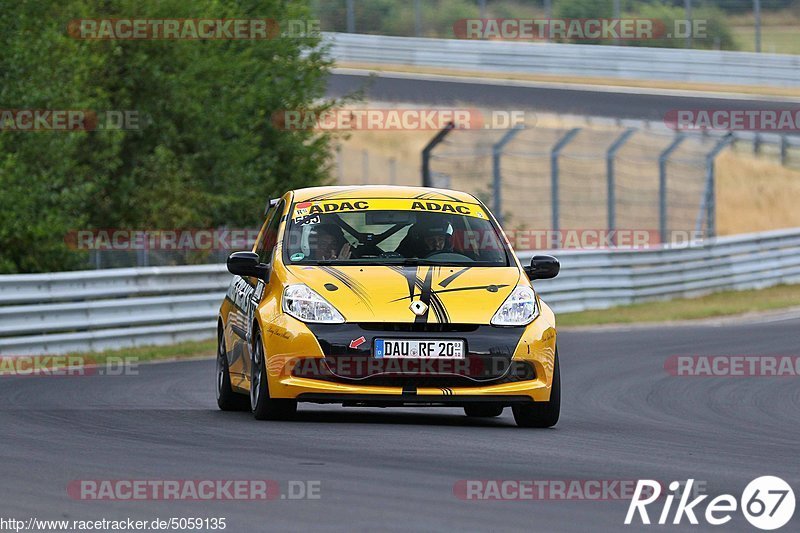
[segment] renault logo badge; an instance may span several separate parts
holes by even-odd
[[[424,315],[428,309],[427,305],[421,301],[416,300],[411,303],[409,308],[415,315],[420,316]]]

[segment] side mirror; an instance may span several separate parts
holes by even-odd
[[[259,257],[257,253],[248,251],[233,252],[227,259],[227,268],[229,272],[235,275],[253,277],[268,280],[269,272],[269,265],[259,262]]]
[[[560,263],[555,257],[546,255],[536,255],[531,260],[530,266],[523,269],[531,280],[538,279],[548,279],[555,278],[558,274],[560,270]]]

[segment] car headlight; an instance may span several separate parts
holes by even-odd
[[[316,292],[304,284],[288,285],[284,291],[282,301],[282,308],[284,312],[304,322],[315,323],[342,323],[346,320],[336,308]]]
[[[511,293],[497,311],[491,320],[491,325],[502,326],[517,326],[526,325],[533,321],[539,315],[539,311],[535,294],[532,288],[528,286],[517,286]]]

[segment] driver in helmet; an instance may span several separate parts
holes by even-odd
[[[419,248],[418,257],[426,257],[436,252],[443,252],[452,251],[453,245],[453,227],[444,217],[437,217],[435,218],[422,221],[415,225],[414,229],[419,239],[418,249]]]
[[[317,225],[312,228],[308,236],[308,240],[310,252],[310,258],[316,260],[331,260],[338,259],[345,260],[350,258],[351,254],[351,247],[344,235],[342,230],[338,225],[330,223],[323,223]]]

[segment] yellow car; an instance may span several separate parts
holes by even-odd
[[[493,216],[478,198],[465,193],[441,189],[408,187],[361,186],[308,188],[291,191],[269,203],[266,219],[252,251],[234,252],[226,263],[234,276],[220,310],[218,322],[217,399],[221,410],[250,409],[257,419],[289,419],[296,413],[298,402],[333,403],[348,406],[457,406],[473,417],[497,417],[510,406],[518,426],[547,428],[557,423],[560,410],[560,379],[554,314],[532,289],[531,280],[556,277],[560,263],[551,256],[537,256],[523,268]]]

